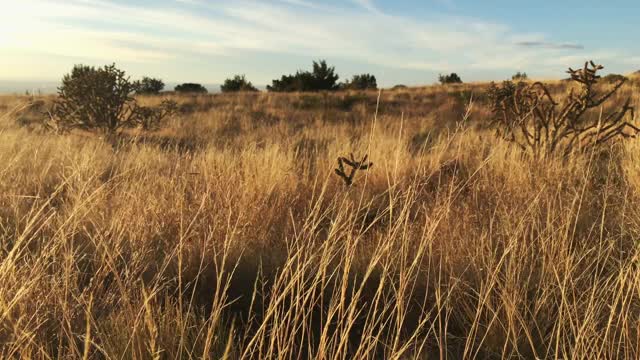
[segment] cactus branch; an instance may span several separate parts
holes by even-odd
[[[370,162],[367,162],[368,158],[368,155],[366,155],[358,162],[355,157],[351,152],[350,158],[344,157],[340,157],[337,159],[338,163],[338,168],[335,169],[335,173],[344,181],[346,186],[350,186],[353,185],[354,179],[357,171],[362,170],[364,171],[370,169],[374,164]],[[345,169],[345,164],[351,168],[348,175]]]

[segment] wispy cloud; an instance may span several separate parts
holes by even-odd
[[[509,71],[533,65],[549,67],[569,56],[582,56],[583,46],[568,42],[554,42],[539,34],[518,33],[503,24],[472,18],[438,15],[420,20],[405,16],[393,15],[381,11],[373,0],[351,0],[356,6],[341,6],[316,3],[309,0],[237,0],[233,1],[211,0],[166,0],[144,5],[103,0],[23,0],[14,2],[0,14],[0,50],[5,54],[20,52],[46,57],[52,55],[108,62],[169,63],[176,67],[184,66],[185,58],[210,57],[222,62],[233,62],[234,57],[252,55],[258,65],[261,54],[279,55],[284,59],[292,55],[302,57],[327,57],[392,69],[440,72],[464,69]],[[277,75],[264,73],[264,79]]]
[[[570,43],[557,43],[541,41],[522,41],[515,44],[522,47],[535,48],[559,49],[579,50],[583,50],[585,48],[583,45]]]
[[[378,9],[375,5],[373,0],[351,0],[361,7],[367,10],[375,13],[379,13]]]

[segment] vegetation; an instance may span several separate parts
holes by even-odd
[[[325,60],[313,61],[313,69],[311,72],[305,71],[299,71],[294,75],[283,75],[280,80],[273,80],[271,85],[266,88],[273,92],[288,92],[319,91],[328,91],[337,90],[339,87],[338,81],[339,77],[335,72],[335,67],[328,66]]]
[[[462,82],[461,78],[456,73],[452,73],[448,75],[446,75],[440,74],[438,79],[440,83],[444,85],[449,84],[461,84]]]
[[[206,94],[208,91],[205,87],[200,84],[194,83],[186,83],[178,85],[174,88],[175,92],[185,94]]]
[[[525,73],[527,72],[518,72],[512,76],[512,80],[515,81],[526,81],[529,79],[527,74]]]
[[[349,93],[273,94],[240,93],[199,96],[167,95],[182,111],[157,133],[122,129],[132,139],[116,152],[92,133],[74,130],[60,137],[32,130],[19,120],[41,116],[28,97],[0,96],[0,300],[0,358],[131,359],[441,359],[589,359],[640,358],[640,274],[637,267],[640,256],[640,140],[608,141],[590,151],[536,159],[492,134],[492,101],[485,95],[490,85],[473,83],[450,87],[435,86],[382,92],[361,92],[362,101],[346,112],[340,103]],[[603,104],[602,116],[640,102],[638,87],[625,82]],[[585,86],[575,80],[544,85],[553,99],[561,105],[579,97]],[[376,166],[356,171],[348,187],[343,176],[333,174],[340,156],[345,177],[371,160]],[[598,100],[615,87],[598,80],[589,87]],[[139,105],[157,107],[163,98],[140,96]],[[585,111],[583,119],[599,118],[601,106]],[[298,107],[304,97],[327,107]],[[462,100],[467,93],[477,94],[471,107]],[[47,107],[57,98],[38,97]]]
[[[600,93],[594,89],[601,77],[596,73],[604,67],[591,63],[585,63],[584,68],[577,70],[569,69],[570,78],[581,88],[576,92],[573,87],[562,105],[554,99],[547,86],[539,82],[531,84],[506,82],[500,87],[493,84],[488,93],[491,103],[497,135],[525,150],[530,151],[535,157],[546,156],[558,151],[566,156],[575,150],[584,151],[596,146],[600,146],[617,137],[631,137],[636,135],[640,129],[625,120],[628,114],[633,121],[633,110],[630,96],[622,105],[605,114],[600,114],[598,118],[588,116],[588,110],[599,108],[617,92],[626,81],[625,77],[620,79],[610,90]]]
[[[252,83],[247,80],[246,79],[245,75],[236,75],[230,79],[226,79],[223,85],[221,85],[221,90],[223,93],[232,92],[255,92],[259,90],[253,86]]]
[[[605,76],[602,79],[603,82],[611,84],[615,84],[623,81],[627,81],[630,80],[626,77],[622,75],[618,74],[609,74]]]
[[[350,186],[353,185],[356,173],[360,170],[366,170],[370,169],[373,165],[373,163],[367,161],[369,155],[366,155],[358,162],[352,153],[349,158],[343,157],[338,157],[338,168],[335,169],[335,173],[344,181],[346,186]],[[348,175],[344,166],[344,165],[346,165],[351,168]]]
[[[362,74],[360,75],[354,75],[352,79],[347,81],[340,87],[344,89],[355,90],[373,90],[377,89],[377,81],[375,76],[370,74]]]
[[[156,95],[160,93],[160,92],[164,90],[165,85],[163,81],[155,78],[143,77],[143,79],[136,84],[137,89],[136,90],[137,94]]]
[[[58,93],[58,97],[54,102],[48,118],[44,120],[45,127],[61,133],[76,129],[101,132],[111,136],[127,128],[142,127],[146,129],[154,128],[166,117],[172,114],[176,104],[165,100],[160,106],[153,108],[139,105],[133,96],[138,90],[139,83],[132,83],[123,71],[117,68],[113,64],[98,68],[81,65],[76,65],[69,74],[65,75]]]

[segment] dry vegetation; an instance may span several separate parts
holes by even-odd
[[[46,98],[26,109],[29,98],[0,97],[0,357],[129,359],[226,358],[408,359],[413,358],[640,358],[640,144],[636,139],[566,158],[530,159],[488,130],[490,111],[483,96],[484,84],[383,91],[376,117],[377,93],[295,94],[252,94],[176,97],[180,111],[163,130],[145,134],[132,132],[115,148],[95,136],[78,131],[60,137],[42,133],[30,125]],[[367,153],[376,166],[358,173],[350,188],[334,172],[338,155]],[[628,83],[611,100],[619,107],[630,95],[634,106],[640,102],[638,83]],[[566,82],[551,86],[555,97],[568,92]],[[151,106],[162,99],[150,97],[139,100]]]

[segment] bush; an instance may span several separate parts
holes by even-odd
[[[236,75],[230,79],[226,79],[223,85],[221,85],[221,90],[223,93],[232,92],[238,92],[242,91],[251,92],[256,92],[259,90],[253,86],[251,82],[247,81],[245,75]]]
[[[557,152],[565,156],[576,150],[581,152],[599,146],[617,138],[625,138],[632,137],[640,133],[640,129],[625,119],[635,120],[629,97],[622,105],[612,109],[610,113],[602,113],[597,117],[586,116],[589,110],[605,107],[605,103],[619,90],[626,80],[622,77],[609,91],[596,91],[601,76],[596,73],[604,67],[588,61],[582,69],[574,70],[570,68],[568,72],[571,76],[571,80],[581,86],[579,91],[572,90],[563,103],[555,100],[547,86],[539,82],[532,84],[523,82],[515,83],[506,80],[501,87],[491,83],[488,95],[494,117],[492,123],[496,130],[496,135],[531,153],[535,158],[544,157]]]
[[[318,91],[323,90],[335,90],[339,87],[337,82],[339,78],[339,75],[335,73],[335,67],[329,67],[324,59],[319,62],[313,62],[312,83],[313,89]]]
[[[603,82],[609,84],[614,84],[622,81],[626,81],[628,80],[627,77],[624,76],[619,74],[609,74],[605,76],[602,79]]]
[[[377,81],[375,76],[370,74],[363,74],[359,75],[354,75],[350,81],[346,81],[342,86],[343,89],[356,90],[373,90],[377,89]]]
[[[518,72],[512,76],[512,80],[515,81],[524,81],[528,80],[528,76],[526,73],[526,72]]]
[[[58,90],[58,98],[54,102],[49,118],[45,122],[45,127],[61,132],[65,132],[75,128],[93,131],[98,131],[111,135],[116,133],[123,129],[140,126],[147,129],[157,126],[159,122],[175,110],[175,102],[164,101],[160,107],[152,108],[138,105],[132,96],[137,90],[138,83],[130,82],[124,71],[118,69],[113,64],[98,68],[81,65],[76,65],[70,74],[64,76],[61,86]]]
[[[394,86],[390,89],[393,90],[404,90],[408,89],[407,85],[399,84]]]
[[[284,75],[278,80],[273,80],[271,85],[267,87],[268,91],[278,92],[315,91],[326,91],[337,90],[339,86],[336,81],[340,78],[335,72],[335,68],[327,65],[326,61],[322,60],[318,62],[313,62],[313,72],[303,71],[299,71],[294,75]]]
[[[460,77],[455,73],[451,73],[450,75],[446,75],[440,74],[439,77],[439,82],[444,85],[447,84],[458,84],[462,83],[462,81]]]
[[[153,95],[158,94],[164,89],[165,85],[163,81],[155,78],[143,77],[143,79],[136,84],[137,88],[137,93],[142,94],[146,94]]]
[[[280,80],[273,80],[271,85],[266,87],[268,91],[277,92],[284,92],[307,91],[313,91],[312,85],[312,75],[308,72],[302,72],[298,71],[295,75],[283,75]]]
[[[173,89],[177,92],[180,93],[187,93],[204,94],[208,93],[208,91],[205,87],[200,84],[194,83],[186,83],[178,85]]]

